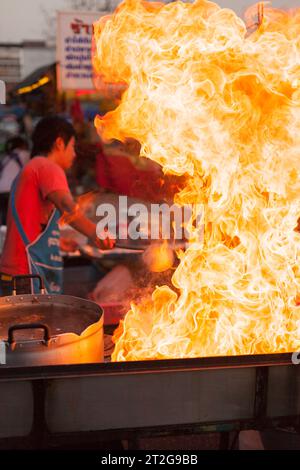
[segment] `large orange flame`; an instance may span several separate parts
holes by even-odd
[[[181,256],[181,262],[172,279],[176,292],[165,286],[156,288],[151,299],[132,306],[116,335],[114,361],[286,352],[300,350],[300,310],[295,301],[300,285],[299,259],[300,236],[295,230],[300,211],[300,9],[286,12],[266,7],[260,26],[250,35],[242,20],[232,11],[203,0],[191,4],[177,3],[165,4],[126,0],[112,16],[100,20],[95,26],[96,48],[95,66],[107,81],[126,83],[128,87],[117,109],[95,120],[101,136],[108,139],[132,137],[142,143],[141,155],[159,162],[166,172],[188,176],[186,186],[176,197],[176,202],[204,204],[205,239],[202,247],[192,244]]]

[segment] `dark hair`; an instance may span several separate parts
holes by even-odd
[[[8,139],[5,144],[5,153],[10,154],[15,150],[17,149],[28,150],[29,148],[28,142],[23,138],[18,136],[16,136]]]
[[[72,125],[64,119],[57,116],[50,116],[44,118],[39,121],[33,133],[32,138],[33,146],[31,154],[32,157],[40,155],[42,156],[46,156],[50,153],[57,138],[61,137],[66,145],[68,144],[71,138],[76,136],[76,132]]]

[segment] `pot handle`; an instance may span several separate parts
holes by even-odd
[[[27,324],[19,324],[9,327],[8,332],[8,339],[7,341],[9,345],[11,345],[15,342],[13,333],[17,330],[38,329],[43,329],[44,331],[44,341],[47,346],[49,341],[51,337],[49,326],[45,324],[39,323],[29,323]]]
[[[39,281],[39,287],[41,294],[45,294],[45,290],[44,281],[42,277],[40,275],[36,274],[30,274],[28,275],[20,275],[14,276],[12,280],[13,282],[13,288],[12,295],[17,295],[17,284],[18,280],[23,279],[38,279]]]

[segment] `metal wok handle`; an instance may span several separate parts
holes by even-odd
[[[27,324],[19,324],[9,327],[8,332],[8,339],[7,341],[9,345],[11,345],[15,342],[13,333],[17,330],[39,329],[44,329],[44,341],[47,346],[51,337],[50,330],[48,326],[48,325],[40,323],[29,323]]]
[[[38,279],[39,281],[39,287],[41,294],[45,294],[45,290],[44,281],[42,277],[40,275],[36,274],[31,274],[27,275],[20,275],[14,276],[12,280],[13,282],[13,288],[12,295],[17,295],[17,282],[22,279]]]

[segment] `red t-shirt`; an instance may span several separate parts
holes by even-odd
[[[67,180],[63,169],[53,162],[44,157],[35,157],[24,167],[20,175],[16,191],[15,200],[17,212],[21,223],[27,237],[31,243],[37,238],[44,229],[48,222],[50,216],[55,207],[47,198],[50,193],[59,190],[69,191]],[[0,262],[0,271],[10,275],[29,274],[29,269],[25,247],[12,215],[10,203],[7,218],[7,231],[6,238]]]

